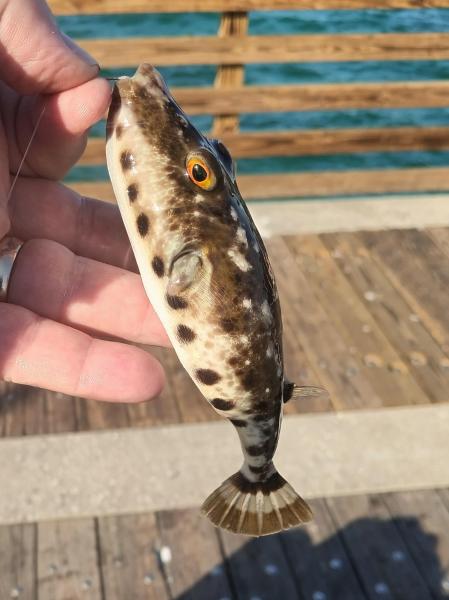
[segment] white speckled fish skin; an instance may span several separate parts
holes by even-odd
[[[264,246],[237,188],[231,157],[222,144],[204,137],[194,128],[170,95],[159,73],[150,65],[141,65],[133,78],[120,78],[115,87],[107,124],[107,162],[114,190],[147,294],[170,338],[181,362],[205,397],[218,412],[231,420],[239,434],[245,458],[238,480],[232,483],[239,489],[248,484],[256,486],[247,493],[251,496],[268,484],[272,494],[287,484],[277,473],[272,462],[278,439],[284,389],[291,396],[291,387],[284,382],[282,348],[282,324],[276,287]],[[259,518],[256,525],[246,526],[246,513],[256,506],[248,500],[229,526],[227,522],[233,513],[233,504],[225,510],[227,501],[218,494],[213,501],[225,514],[214,515],[211,507],[205,509],[211,519],[218,525],[248,533],[256,527],[258,534],[270,533]],[[216,183],[210,190],[202,189],[188,174],[186,164],[190,157],[198,157],[214,175]],[[278,496],[277,522],[280,508],[289,506],[289,501]]]

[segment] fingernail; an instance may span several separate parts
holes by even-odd
[[[96,68],[98,72],[101,68],[96,60],[89,54],[83,49],[76,44],[70,37],[63,33],[62,32],[62,37],[64,42],[71,51],[88,65]]]

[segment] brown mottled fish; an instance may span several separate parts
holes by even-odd
[[[303,395],[314,393],[314,388],[298,388],[284,378],[281,312],[274,278],[263,243],[237,187],[232,158],[222,142],[208,139],[196,130],[170,94],[160,74],[150,65],[142,64],[133,77],[120,77],[114,88],[107,126],[107,162],[115,193],[148,297],[167,331],[180,360],[206,399],[219,414],[229,419],[239,434],[244,456],[243,466],[207,498],[202,509],[214,524],[232,531],[252,535],[264,535],[299,525],[312,517],[308,505],[278,473],[272,462],[278,439],[283,404],[294,394]]]

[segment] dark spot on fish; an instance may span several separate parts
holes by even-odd
[[[268,412],[270,408],[273,404],[271,401],[271,403],[266,401],[257,401],[254,405],[253,410],[259,413],[266,413]],[[255,417],[257,421],[258,420],[263,420],[267,418],[266,415],[259,415],[259,417]]]
[[[172,309],[177,310],[184,309],[188,307],[188,304],[186,300],[179,296],[166,294],[166,299],[168,304]]]
[[[249,456],[254,456],[252,457],[258,456],[265,453],[267,449],[267,442],[263,443],[246,447],[246,451]]]
[[[142,213],[140,214],[139,214],[136,221],[138,230],[141,237],[145,237],[147,235],[149,228],[149,220],[147,215],[143,213]],[[154,258],[153,260],[153,268],[156,273],[156,269],[154,269]],[[162,266],[162,275],[163,273],[163,264]]]
[[[257,373],[255,370],[251,369],[243,376],[242,380],[242,384],[245,390],[250,390],[257,385]]]
[[[229,358],[228,362],[230,366],[234,367],[240,364],[241,360],[241,358],[237,356],[234,356]]]
[[[224,318],[220,320],[220,324],[222,328],[225,332],[230,333],[234,332],[236,329],[236,324],[234,320],[229,318]]]
[[[163,277],[164,273],[164,263],[162,259],[158,256],[154,256],[152,260],[152,266],[153,270],[155,273],[159,278]]]
[[[122,135],[123,131],[123,126],[120,124],[118,124],[116,128],[116,136],[119,140]]]
[[[112,94],[111,101],[109,109],[106,130],[106,139],[108,140],[111,136],[115,128],[115,122],[117,114],[121,106],[121,97],[117,87],[115,85]]]
[[[135,166],[135,159],[131,152],[127,150],[126,150],[121,153],[120,160],[121,166],[124,171],[129,170],[133,167]]]
[[[128,186],[127,191],[128,197],[131,203],[132,203],[137,199],[138,195],[138,188],[137,184],[133,183]]]
[[[184,324],[180,324],[177,328],[177,335],[179,340],[184,343],[189,343],[193,341],[195,339],[196,335],[194,331],[190,328]]]
[[[218,410],[225,411],[230,410],[235,407],[235,403],[234,402],[225,400],[220,398],[216,398],[210,401],[210,403]]]
[[[266,414],[257,414],[253,416],[253,420],[256,422],[261,422],[266,421],[269,417],[268,418]],[[253,410],[249,410],[250,414],[254,411]]]
[[[247,426],[247,422],[243,420],[236,419],[232,419],[230,420],[233,425],[238,428],[242,428]]]
[[[232,476],[231,480],[240,492],[254,494],[258,491],[262,491],[264,495],[267,495],[278,490],[284,486],[286,482],[279,473],[276,472],[265,481],[251,482],[239,471],[239,472]],[[269,467],[270,463],[266,466]]]
[[[261,474],[266,473],[269,468],[269,463],[262,466],[253,466],[249,464],[248,466],[250,471],[255,474]]]
[[[196,376],[199,381],[205,385],[213,385],[221,380],[221,376],[215,371],[210,369],[197,369],[196,372]]]

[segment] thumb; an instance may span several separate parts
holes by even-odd
[[[21,94],[54,93],[73,88],[95,77],[99,70],[98,63],[59,31],[53,16],[44,0],[0,0],[0,63],[2,67],[1,78],[11,87]]]

